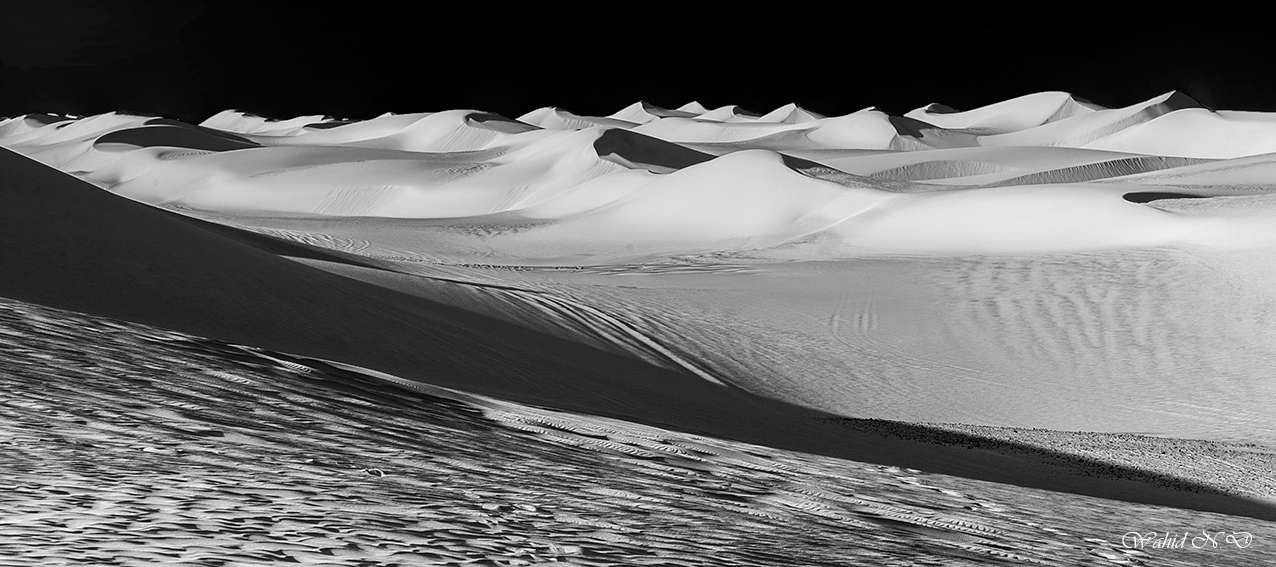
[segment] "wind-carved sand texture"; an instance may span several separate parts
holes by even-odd
[[[1271,558],[1270,521],[1276,518],[1276,380],[1276,116],[1207,109],[1178,92],[1114,110],[1047,91],[963,112],[935,104],[894,117],[874,108],[826,117],[791,104],[760,115],[735,106],[665,109],[641,102],[602,118],[545,107],[514,119],[474,110],[385,115],[360,122],[312,115],[279,121],[227,110],[197,125],[118,112],[82,118],[30,115],[0,120],[0,270],[6,385],[15,470],[5,552],[27,565],[40,553],[106,564],[134,549],[136,563],[322,561],[344,564],[572,561],[583,564],[856,564],[924,561],[1252,565]],[[1256,534],[1251,549],[1132,552],[1120,544],[1122,533],[1214,528]],[[242,524],[245,538],[223,545],[216,530]],[[969,502],[995,501],[1011,513],[999,516]]]
[[[1191,550],[1171,556],[1124,547],[1120,537],[1135,527],[1197,525],[1204,529],[1247,530],[1261,542],[1276,535],[1269,522],[1034,490],[726,441],[621,421],[522,405],[386,379],[376,373],[120,321],[0,300],[0,342],[6,353],[0,375],[7,397],[0,405],[6,475],[0,493],[0,565],[73,563],[111,565],[187,564],[250,565],[289,563],[344,565],[501,565],[792,564],[855,565],[932,560],[955,566],[995,563],[1052,565],[1123,564],[1190,565],[1220,557],[1257,562],[1274,557],[1270,550]],[[1234,455],[1244,447],[1205,443],[1213,454]]]

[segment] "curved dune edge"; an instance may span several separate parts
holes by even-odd
[[[872,462],[885,462],[941,473],[1119,499],[1274,519],[1276,507],[1223,494],[1181,492],[1151,483],[1089,477],[1065,467],[1062,472],[1035,459],[993,454],[973,457],[964,450],[851,431],[819,419],[830,416],[720,387],[688,372],[663,369],[407,294],[300,265],[237,239],[123,199],[9,151],[0,152],[0,215],[0,235],[26,245],[0,250],[0,265],[9,276],[0,281],[0,294],[11,298],[156,325],[212,338],[306,356],[330,358],[437,385],[529,403],[620,418],[762,444]]]
[[[148,125],[141,127],[115,131],[102,136],[96,140],[95,145],[122,144],[144,148],[158,146],[217,152],[259,147],[260,145],[239,137],[194,128],[174,125]]]

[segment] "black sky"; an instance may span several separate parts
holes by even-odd
[[[1199,12],[1167,24],[1100,12],[1026,21],[920,12],[822,14],[784,5],[767,14],[708,9],[695,13],[656,12],[636,4],[617,4],[595,13],[540,7],[519,13],[498,12],[477,3],[444,9],[375,7],[324,9],[322,2],[294,11],[218,2],[18,2],[5,2],[0,20],[0,117],[33,112],[91,114],[120,109],[198,122],[226,107],[282,118],[309,113],[362,119],[386,112],[419,112],[471,107],[513,117],[542,106],[557,106],[582,114],[606,115],[640,99],[671,107],[696,99],[709,107],[733,103],[761,113],[791,101],[826,114],[845,114],[872,104],[897,114],[933,101],[965,109],[1041,90],[1065,90],[1109,106],[1130,104],[1179,88],[1214,108],[1276,111],[1276,77],[1268,72],[1266,35],[1234,24],[1219,32],[1205,29],[1214,21],[1259,19]]]

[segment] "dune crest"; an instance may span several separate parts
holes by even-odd
[[[1092,103],[1081,102],[1068,93],[1055,91],[1031,94],[965,111],[959,111],[947,106],[936,103],[909,112],[904,115],[948,129],[976,129],[992,133],[1002,133],[1023,130],[1094,111],[1102,108]]]

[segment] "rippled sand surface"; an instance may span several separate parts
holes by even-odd
[[[0,509],[0,565],[258,565],[296,562],[319,565],[969,565],[1000,564],[1087,565],[1257,565],[1276,560],[1272,522],[1055,493],[767,448],[389,381],[377,374],[138,325],[6,300],[0,302],[0,382],[6,395],[0,405]],[[1200,532],[1249,532],[1244,550],[1216,535],[1220,547],[1199,549],[1134,548],[1128,532]]]

